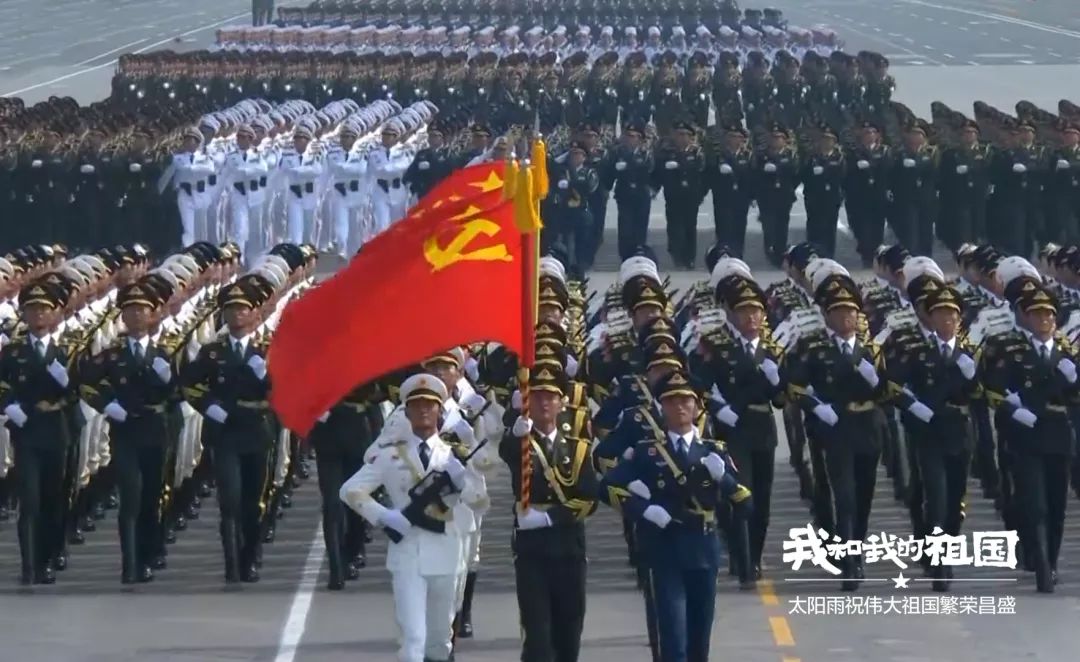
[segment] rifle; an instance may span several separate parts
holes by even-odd
[[[435,471],[427,474],[408,491],[410,502],[401,512],[411,524],[425,530],[438,534],[445,533],[445,522],[434,518],[425,513],[428,506],[437,504],[443,513],[449,509],[441,502],[441,498],[453,492],[453,487],[448,473],[444,471]],[[405,536],[390,527],[383,527],[384,532],[393,543],[399,543]],[[467,466],[468,462],[482,449],[487,442],[485,438],[461,463]]]

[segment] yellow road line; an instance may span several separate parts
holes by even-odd
[[[758,590],[762,603],[767,606],[779,606],[779,601],[774,589],[773,584],[771,580],[763,580],[758,583]]]
[[[793,647],[795,644],[792,632],[785,616],[769,616],[769,622],[776,645],[782,647]]]
[[[787,656],[783,656],[782,661],[783,662],[801,662],[801,659]]]

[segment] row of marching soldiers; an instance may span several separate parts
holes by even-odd
[[[449,660],[460,639],[472,636],[471,610],[480,523],[490,507],[486,480],[501,460],[510,469],[515,518],[511,540],[523,637],[522,660],[577,660],[585,614],[586,558],[585,521],[602,501],[620,510],[630,522],[643,584],[650,636],[655,659],[706,659],[723,528],[747,551],[752,543],[746,529],[751,506],[750,491],[738,481],[728,448],[712,436],[715,421],[704,409],[720,410],[692,374],[670,317],[672,311],[654,259],[642,255],[626,261],[617,290],[606,298],[600,317],[589,313],[584,283],[567,278],[566,254],[542,257],[535,361],[526,388],[517,381],[519,358],[499,345],[449,350],[405,371],[360,388],[327,413],[312,434],[322,476],[325,462],[344,464],[323,487],[325,530],[331,551],[330,589],[340,588],[347,559],[336,550],[345,544],[339,533],[361,525],[345,514],[339,499],[371,526],[383,528],[392,542],[387,555],[401,637],[399,660]],[[765,294],[748,279],[742,288],[723,289],[724,301],[764,313]],[[396,406],[378,433],[359,415],[387,399]],[[321,436],[343,437],[351,429],[353,459],[343,459]],[[594,450],[593,437],[613,418],[621,421]],[[762,390],[779,388],[778,371],[762,378]],[[611,334],[598,348],[588,339],[593,329]],[[699,614],[687,622],[679,613]],[[357,451],[357,437],[368,442]]]
[[[789,398],[783,410],[792,464],[799,478],[801,496],[811,502],[816,527],[846,539],[866,539],[879,461],[893,479],[896,496],[908,505],[915,537],[959,535],[965,515],[969,471],[974,471],[999,510],[1006,529],[1018,532],[1018,555],[1025,569],[1035,573],[1037,591],[1054,591],[1074,449],[1074,416],[1078,395],[1075,341],[1057,327],[1075,328],[1075,247],[1047,250],[1048,279],[1023,257],[1006,257],[991,246],[966,244],[955,253],[961,276],[951,281],[931,258],[912,255],[900,245],[880,247],[875,256],[875,278],[857,285],[839,263],[818,257],[812,244],[799,244],[788,251],[784,264],[788,279],[769,288],[769,320],[775,338],[785,349]],[[935,590],[947,591],[954,572],[927,553],[920,561]],[[840,562],[844,590],[854,590],[865,576],[861,557],[850,557]]]
[[[117,506],[123,584],[149,582],[166,564],[166,545],[199,514],[200,500],[217,487],[227,582],[257,581],[263,541],[273,540],[273,526],[303,469],[296,442],[273,422],[266,396],[265,346],[282,306],[310,282],[316,252],[309,247],[279,244],[248,273],[241,273],[238,247],[197,243],[153,266],[143,247],[117,247],[66,259],[61,251],[46,246],[20,249],[7,258],[15,273],[8,279],[10,318],[0,356],[0,401],[12,463],[8,478],[18,502],[22,584],[51,584],[68,564],[68,543],[81,543],[108,506]],[[229,337],[241,341],[244,360],[225,351]]]

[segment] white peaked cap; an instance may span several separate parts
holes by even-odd
[[[725,278],[732,275],[738,275],[752,280],[753,276],[750,268],[747,263],[738,258],[732,257],[726,257],[718,260],[710,275],[710,286],[715,289],[719,282]]]
[[[851,276],[848,270],[839,263],[834,260],[826,258],[819,258],[810,262],[805,273],[811,282],[812,290],[816,291],[823,281],[830,276],[835,275]]]
[[[648,276],[660,283],[660,278],[658,268],[655,262],[648,258],[643,256],[634,256],[626,260],[620,265],[619,276],[619,282],[621,286],[633,278],[639,276]]]
[[[909,283],[916,278],[923,275],[929,275],[941,281],[945,280],[944,274],[937,263],[931,257],[921,256],[917,256],[908,259],[902,268],[902,272],[905,282]]]
[[[552,277],[564,282],[566,281],[566,272],[564,267],[560,261],[553,257],[549,256],[540,257],[539,264],[539,275]]]
[[[1041,275],[1036,267],[1030,262],[1024,258],[1019,256],[1011,256],[1003,259],[997,267],[997,274],[1003,285],[1007,285],[1012,281],[1022,276],[1028,276],[1036,279],[1041,280]]]

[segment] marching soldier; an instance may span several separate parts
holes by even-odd
[[[791,210],[796,198],[795,191],[799,184],[799,171],[798,158],[794,148],[789,143],[791,136],[790,131],[781,124],[773,124],[766,150],[755,154],[751,169],[754,174],[754,195],[760,210],[766,256],[774,266],[779,267],[788,244],[788,238]]]
[[[807,433],[823,445],[829,482],[834,495],[836,534],[843,540],[864,540],[867,533],[881,447],[882,414],[876,402],[884,394],[886,382],[881,373],[884,367],[879,347],[859,337],[858,324],[861,303],[856,284],[848,276],[832,275],[816,286],[815,297],[825,317],[827,330],[801,337],[788,358],[788,373],[791,395],[801,406],[806,416]],[[864,575],[861,557],[847,557],[843,562],[843,590],[855,590]]]
[[[686,122],[676,122],[673,127],[673,140],[670,146],[659,150],[654,167],[652,188],[664,191],[668,246],[669,252],[676,266],[693,271],[697,253],[697,223],[698,211],[706,193],[704,175],[706,164],[703,151],[694,140],[694,127]]]
[[[989,144],[980,142],[979,126],[975,121],[967,120],[961,128],[959,144],[942,152],[939,171],[940,217],[943,222],[939,224],[938,235],[951,250],[956,251],[963,243],[984,241],[986,237],[986,208],[989,191],[989,179],[992,156]]]
[[[735,479],[721,443],[704,438],[694,426],[701,410],[700,399],[685,371],[678,370],[661,380],[656,391],[662,416],[658,421],[645,407],[639,412],[649,432],[634,443],[633,454],[603,476],[600,499],[628,515],[635,523],[640,563],[648,570],[648,585],[658,636],[658,660],[708,660],[721,547],[716,525],[716,508],[727,499],[746,504],[750,492]]]
[[[733,256],[742,258],[744,254],[747,220],[754,193],[751,169],[753,153],[748,144],[748,132],[737,122],[724,126],[722,143],[710,156],[706,172],[711,191],[717,242],[729,247]]]
[[[859,143],[847,157],[848,166],[844,189],[845,193],[845,206],[850,225],[856,239],[858,252],[862,258],[864,268],[872,265],[875,249],[884,242],[885,211],[888,205],[887,193],[891,151],[880,140],[880,128],[870,121],[863,123],[859,131]]]
[[[452,653],[451,639],[458,571],[463,563],[462,535],[452,514],[458,500],[469,502],[475,497],[475,484],[466,468],[440,436],[440,413],[449,394],[441,380],[433,375],[420,373],[405,379],[400,390],[405,416],[400,425],[387,427],[365,455],[364,466],[341,487],[339,498],[374,526],[384,527],[392,541],[388,550],[386,565],[392,576],[397,622],[401,635],[398,656],[402,662],[448,661]],[[386,492],[386,506],[373,496],[380,487]]]
[[[365,454],[382,429],[383,417],[379,406],[380,392],[378,384],[368,384],[355,389],[321,417],[311,434],[311,444],[316,453],[320,493],[322,501],[323,530],[329,567],[328,590],[343,590],[346,580],[357,579],[360,569],[366,566],[365,547],[368,526],[359,515],[344,508],[338,494],[346,479],[360,470]]]
[[[553,199],[552,212],[551,232],[544,232],[547,247],[558,241],[566,250],[572,262],[569,268],[576,273],[584,273],[591,268],[590,246],[593,235],[593,222],[603,223],[603,219],[595,219],[587,202],[599,186],[599,176],[593,169],[585,164],[587,153],[583,143],[575,141],[571,145],[565,164],[551,168],[550,179],[555,184],[551,191]]]
[[[194,361],[186,366],[182,379],[184,398],[204,416],[203,441],[211,449],[221,517],[221,533],[225,562],[225,580],[228,584],[259,581],[256,558],[261,540],[262,499],[268,478],[269,462],[276,436],[268,400],[269,386],[265,359],[266,349],[253,335],[260,322],[258,309],[265,302],[263,293],[253,281],[242,279],[220,291],[218,302],[228,329],[225,337],[202,347]]]
[[[55,583],[54,564],[64,545],[65,474],[70,445],[74,440],[67,411],[75,396],[75,389],[66,366],[70,359],[65,349],[59,347],[57,331],[66,301],[60,288],[41,281],[29,283],[19,294],[19,304],[27,334],[0,349],[0,403],[6,416],[14,450],[19,504],[18,533],[22,564],[21,581],[22,585]]]
[[[441,181],[453,171],[453,163],[450,148],[445,142],[446,134],[446,127],[442,124],[437,122],[428,127],[428,146],[418,151],[403,177],[403,181],[407,184],[417,200],[421,199]]]
[[[654,165],[652,152],[645,143],[645,127],[643,122],[633,121],[624,126],[619,143],[609,154],[601,174],[604,180],[603,188],[614,190],[618,221],[618,249],[620,261],[628,259],[637,247],[647,245],[648,220],[652,197],[650,183]]]
[[[925,128],[917,122],[905,128],[904,147],[892,153],[892,161],[889,166],[889,186],[888,195],[891,201],[890,224],[902,244],[915,254],[930,255],[933,249],[935,220],[938,190],[937,185],[940,156],[936,146],[927,144]]]
[[[1036,240],[1042,241],[1045,219],[1042,196],[1046,166],[1043,147],[1034,144],[1035,126],[1027,122],[1021,122],[1011,128],[1009,149],[995,151],[991,171],[991,183],[993,191],[990,208],[994,212],[988,220],[988,235],[991,242],[1007,254],[1025,256],[1030,256]]]
[[[807,240],[819,248],[822,257],[833,258],[836,248],[836,237],[839,213],[844,197],[843,186],[847,167],[843,152],[837,145],[838,139],[837,133],[826,124],[821,129],[815,151],[801,162],[801,178],[807,216],[806,225]]]
[[[527,662],[574,662],[578,661],[585,616],[587,563],[585,521],[596,509],[595,497],[599,484],[591,462],[589,439],[571,439],[573,414],[565,407],[568,385],[566,374],[547,364],[530,376],[528,417],[520,416],[500,443],[499,453],[510,469],[512,486],[519,505],[512,537],[518,603],[524,632],[521,659]],[[528,439],[529,466],[532,472],[527,502],[522,479],[523,439]]]

